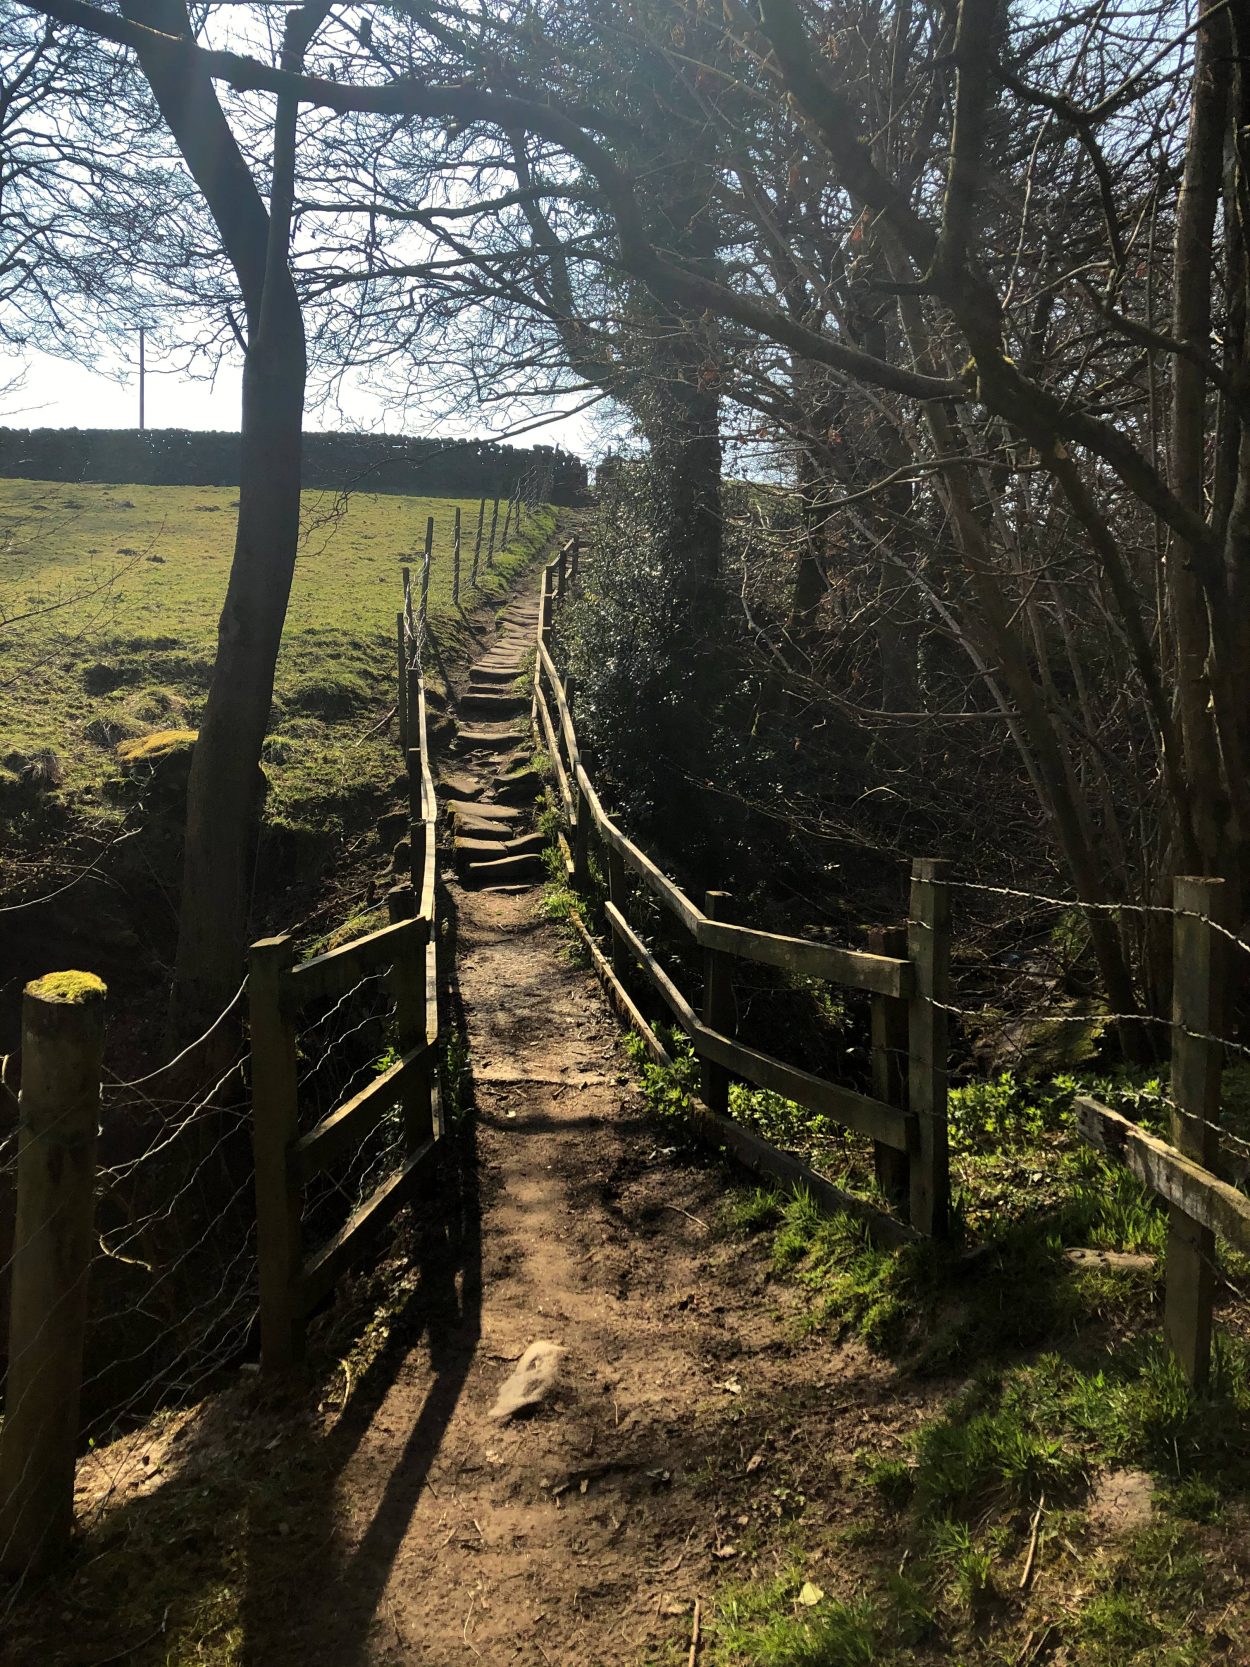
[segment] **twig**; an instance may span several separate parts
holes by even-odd
[[[660,1208],[671,1210],[684,1216],[691,1221],[705,1230],[709,1230],[706,1222],[681,1207],[672,1205],[667,1203],[663,1203]]]
[[[357,748],[372,735],[385,726],[398,711],[397,705],[391,707],[380,721],[362,734],[358,739],[351,744],[353,749]]]
[[[1045,1495],[1042,1494],[1032,1520],[1030,1540],[1023,1572],[1019,1584],[1021,1590],[1025,1589],[1032,1577],[1038,1544],[1040,1523],[1045,1503]]]
[[[114,1654],[91,1663],[91,1667],[111,1667],[115,1664],[133,1659],[134,1653],[165,1633],[170,1606],[166,1605],[160,1623],[147,1635],[136,1643]]]
[[[689,1651],[687,1667],[696,1667],[697,1658],[701,1639],[701,1600],[696,1596],[694,1607],[691,1641]]]

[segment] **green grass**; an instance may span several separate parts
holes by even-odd
[[[115,787],[121,770],[117,744],[158,732],[194,730],[202,710],[233,548],[236,495],[233,489],[61,484],[13,480],[0,482],[0,618],[5,667],[0,688],[0,798],[19,828],[58,806],[105,828],[121,819],[127,800]],[[303,532],[276,682],[271,728],[263,762],[268,784],[266,819],[272,825],[320,835],[343,828],[345,803],[380,798],[396,773],[395,736],[374,730],[394,703],[396,614],[401,602],[400,568],[407,561],[417,576],[427,514],[435,517],[428,674],[434,684],[468,645],[467,620],[451,602],[453,499],[353,494],[345,504],[326,492],[304,497]],[[473,534],[462,569],[462,607],[501,596],[554,529],[554,511],[531,516],[474,595],[467,578]],[[22,869],[0,868],[0,889],[12,894],[22,886]],[[466,527],[475,527],[477,500],[460,503]]]

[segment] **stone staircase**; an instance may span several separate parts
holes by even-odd
[[[517,598],[503,613],[499,637],[487,654],[470,669],[468,687],[456,704],[458,727],[450,747],[452,761],[441,776],[442,793],[453,826],[453,854],[458,879],[467,887],[515,890],[527,889],[545,878],[544,836],[533,828],[533,806],[542,782],[528,762],[532,746],[529,717],[530,694],[516,690],[536,641],[538,610],[536,593]]]

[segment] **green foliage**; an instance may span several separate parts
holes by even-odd
[[[1075,1079],[1063,1075],[1045,1083],[1024,1083],[1013,1072],[1004,1072],[994,1078],[978,1080],[951,1089],[948,1099],[949,1132],[952,1155],[1028,1147],[1060,1128],[1070,1116],[1077,1087]]]

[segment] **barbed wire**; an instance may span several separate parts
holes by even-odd
[[[1026,900],[1063,911],[1080,910],[1092,913],[1157,915],[1195,920],[1209,927],[1245,953],[1250,954],[1250,944],[1221,922],[1201,912],[1177,908],[1169,904],[1152,904],[1127,902],[1095,902],[1072,898],[1060,898],[1012,887],[996,886],[985,883],[954,879],[949,879],[943,882],[951,889]]]

